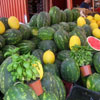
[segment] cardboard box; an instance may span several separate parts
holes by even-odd
[[[88,14],[92,14],[94,12],[90,10],[85,8],[75,8],[73,9],[78,9],[80,12],[81,16],[85,16],[84,17],[88,15]]]

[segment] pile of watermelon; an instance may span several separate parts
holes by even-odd
[[[49,13],[44,11],[37,14],[33,15],[28,24],[20,24],[18,28],[15,28],[17,24],[15,25],[14,22],[13,22],[9,24],[9,18],[0,18],[0,20],[3,24],[5,26],[5,30],[0,36],[0,65],[1,63],[0,70],[0,90],[4,95],[4,100],[56,100],[66,100],[66,96],[67,92],[65,88],[62,80],[66,81],[67,82],[73,83],[77,82],[80,78],[81,77],[80,72],[79,65],[78,67],[76,63],[70,56],[70,51],[69,42],[70,38],[74,35],[79,37],[82,46],[87,45],[87,41],[86,41],[88,36],[91,36],[91,27],[87,24],[90,23],[88,19],[86,19],[86,24],[83,26],[77,26],[77,20],[80,16],[80,12],[76,9],[68,10],[70,9],[65,9],[64,11],[59,8],[55,6],[50,9]],[[21,83],[16,84],[13,80],[10,72],[8,72],[7,67],[12,61],[11,60],[10,55],[9,55],[5,57],[4,54],[10,49],[14,49],[18,47],[19,49],[19,53],[20,55],[30,53],[38,58],[41,62],[43,66],[44,74],[42,80],[41,80],[44,91],[44,93],[38,97],[35,93],[31,88],[25,84]],[[100,92],[100,88],[99,84],[100,80],[100,75],[96,73],[90,76],[88,81],[89,89]],[[97,54],[94,53],[93,61],[93,65],[96,70],[96,72],[100,73],[100,52],[95,53]],[[51,57],[49,53],[48,56],[45,58],[51,60],[52,63],[44,63],[43,57],[44,53],[49,50],[54,54],[55,59]],[[14,24],[12,28],[12,26],[10,25]]]

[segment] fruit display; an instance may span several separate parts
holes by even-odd
[[[93,91],[100,92],[100,85],[99,87],[100,79],[100,42],[100,15],[96,14],[93,16],[90,15],[84,18],[85,17],[80,16],[80,12],[76,9],[71,9],[73,10],[68,9],[62,10],[56,6],[52,6],[48,12],[43,11],[39,13],[32,16],[30,20],[27,24],[20,24],[18,19],[14,16],[10,16],[9,18],[0,18],[0,92],[4,95],[3,100],[30,100],[66,100],[68,93],[69,93],[65,83],[76,84],[83,86],[89,90]],[[36,82],[39,81],[42,88],[42,93],[38,95],[37,91],[41,87],[37,87],[36,91],[32,85]],[[86,68],[92,68],[87,72]]]

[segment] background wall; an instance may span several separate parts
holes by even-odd
[[[61,9],[63,9],[67,8],[67,0],[53,0],[53,6],[57,6]]]

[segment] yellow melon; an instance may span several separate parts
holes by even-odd
[[[100,15],[99,14],[95,14],[94,18],[96,21],[100,21]]]
[[[100,38],[100,29],[99,28],[95,28],[92,33],[94,37],[95,36],[96,38]]]
[[[78,26],[82,26],[86,24],[86,22],[84,18],[85,17],[79,17],[77,20],[77,24]]]
[[[9,28],[15,29],[19,29],[20,26],[19,21],[15,16],[12,16],[8,18],[8,25],[11,27]]]
[[[100,27],[100,21],[97,21],[98,26]]]
[[[69,42],[69,46],[71,50],[73,46],[77,45],[81,45],[81,41],[79,37],[75,35],[74,35],[70,38]]]
[[[92,29],[92,30],[96,28],[98,28],[98,24],[96,23],[91,23],[90,26]]]
[[[0,34],[3,34],[5,31],[5,26],[1,20],[0,22]]]
[[[87,15],[87,19],[91,21],[92,20],[94,19],[93,16],[89,15],[88,17]]]
[[[91,20],[91,23],[96,23],[96,20]]]
[[[43,57],[43,62],[46,64],[53,64],[55,61],[55,54],[50,50],[48,50],[44,52]]]

